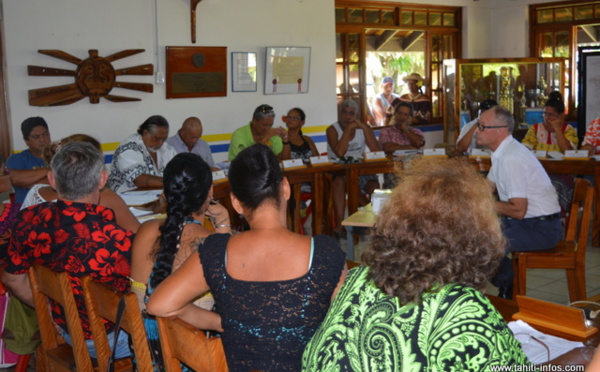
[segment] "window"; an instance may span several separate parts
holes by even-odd
[[[531,55],[537,57],[557,57],[566,59],[565,68],[565,87],[562,93],[566,103],[569,118],[573,120],[578,105],[577,66],[577,48],[582,46],[591,47],[600,45],[600,1],[565,1],[565,2],[530,5],[531,31]]]
[[[418,5],[393,3],[374,6],[363,6],[363,2],[350,0],[336,1],[336,32],[337,44],[336,67],[338,104],[347,99],[354,99],[359,105],[363,119],[375,123],[371,113],[370,101],[378,92],[381,81],[385,76],[391,76],[395,82],[394,92],[398,94],[406,93],[406,87],[402,79],[414,71],[427,79],[421,90],[432,100],[432,123],[441,123],[442,101],[442,59],[460,57],[461,9],[457,7]]]

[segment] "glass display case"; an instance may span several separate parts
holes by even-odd
[[[448,59],[443,62],[444,110],[444,142],[449,143],[454,143],[463,125],[478,116],[479,104],[486,99],[493,99],[511,111],[515,117],[516,129],[525,129],[530,125],[542,121],[543,108],[551,91],[559,91],[562,95],[564,90],[565,58],[530,58],[506,59]]]

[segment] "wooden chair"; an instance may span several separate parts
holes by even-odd
[[[360,266],[363,264],[360,262],[354,261],[352,260],[348,260],[347,258],[346,262],[348,269],[349,270],[356,267]]]
[[[586,292],[585,269],[586,250],[594,196],[594,190],[589,181],[579,178],[576,182],[564,240],[560,241],[557,246],[549,250],[525,252],[512,252],[514,270],[515,274],[513,283],[514,289],[514,295],[526,295],[526,268],[566,269],[570,301],[584,300],[587,296]]]
[[[123,293],[106,284],[93,281],[90,276],[83,277],[83,288],[85,301],[90,320],[93,337],[98,359],[98,366],[100,371],[106,371],[107,361],[111,354],[110,345],[114,340],[108,339],[102,318],[115,323],[119,301],[122,297],[126,303],[121,322],[121,329],[130,335],[132,341],[137,370],[143,372],[153,372],[153,368],[151,356],[141,313],[139,309],[136,296],[133,292]],[[126,358],[115,361],[115,370],[132,370],[133,368],[130,358]]]
[[[92,363],[85,340],[81,322],[67,272],[58,273],[35,263],[29,270],[29,274],[37,318],[39,322],[42,345],[38,348],[37,365],[38,370],[49,371],[94,371]],[[67,344],[57,330],[53,322],[48,301],[49,297],[62,306],[73,347]]]
[[[224,352],[220,339],[207,339],[204,332],[176,317],[165,318],[157,317],[160,342],[162,350],[165,367],[167,372],[182,372],[180,362],[185,364],[197,372],[227,372],[228,370],[225,359]]]

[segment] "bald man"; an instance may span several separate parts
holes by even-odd
[[[202,140],[200,137],[202,136],[203,130],[202,124],[199,118],[195,117],[189,117],[183,122],[182,126],[174,136],[168,138],[166,142],[174,148],[178,153],[189,152],[194,153],[202,157],[211,168],[215,168],[215,165],[210,148],[206,141]]]

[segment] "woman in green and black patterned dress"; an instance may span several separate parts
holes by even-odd
[[[472,166],[459,160],[435,159],[421,159],[413,162],[410,168],[400,175],[401,181],[378,217],[369,245],[362,257],[364,265],[350,271],[322,324],[306,347],[303,357],[303,371],[488,371],[492,365],[517,365],[529,363],[520,346],[498,312],[481,292],[503,256],[505,243],[498,218],[495,214],[492,196],[484,178],[477,173]]]

